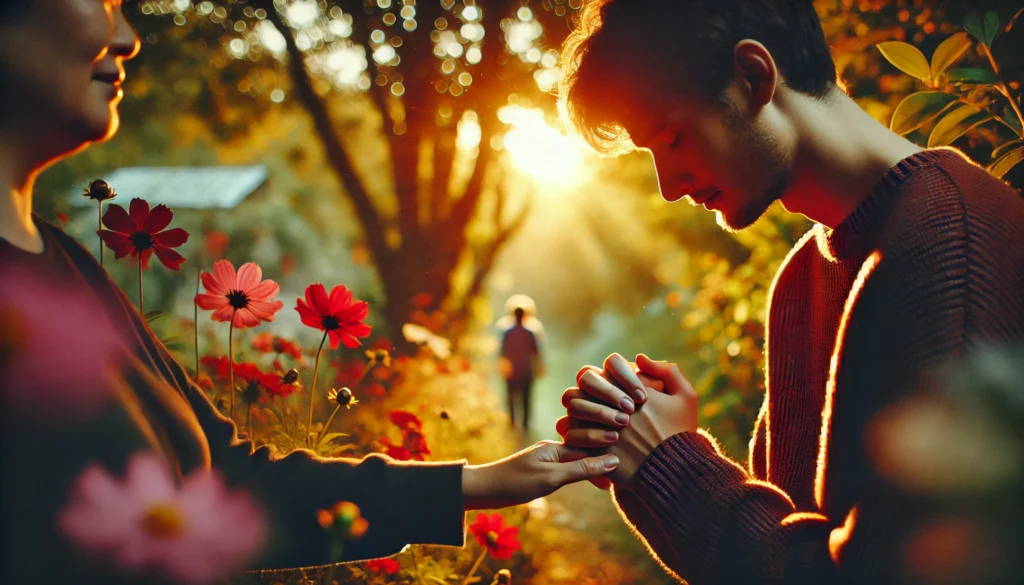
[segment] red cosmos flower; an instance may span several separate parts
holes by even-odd
[[[226,382],[229,377],[228,375],[230,366],[227,356],[203,356],[200,360],[201,366],[211,373],[211,377],[218,382]],[[234,364],[234,374],[242,381],[247,383],[253,380],[259,380],[264,375],[255,364],[246,362]]]
[[[490,516],[479,512],[474,523],[469,528],[480,545],[486,548],[492,557],[499,559],[509,559],[515,551],[521,549],[521,544],[518,539],[518,528],[506,526],[501,513],[495,513]]]
[[[424,435],[415,431],[406,431],[404,434],[404,446],[410,453],[412,460],[423,461],[425,455],[432,454],[427,445]]]
[[[268,332],[262,332],[253,337],[251,344],[253,350],[265,353],[279,353],[287,355],[297,360],[302,358],[302,347],[295,342],[272,334]]]
[[[274,396],[278,396],[283,399],[287,398],[293,393],[297,391],[299,387],[297,384],[286,382],[283,375],[276,373],[269,373],[260,375],[260,382],[270,395]]]
[[[388,437],[385,437],[380,440],[384,447],[386,455],[398,461],[408,461],[412,459],[412,453],[407,449],[401,446],[393,445]]]
[[[392,423],[399,427],[402,437],[402,445],[396,445],[387,437],[383,437],[379,442],[384,446],[386,455],[399,460],[412,460],[423,461],[425,455],[431,454],[422,431],[422,421],[415,415],[406,411],[395,410],[390,412],[389,416]]]
[[[119,259],[129,254],[133,257],[142,254],[142,268],[147,268],[150,257],[154,252],[163,264],[170,269],[178,271],[185,258],[172,249],[182,245],[188,240],[189,235],[182,227],[164,231],[172,220],[173,214],[167,206],[162,204],[150,210],[148,202],[139,198],[135,198],[130,201],[129,211],[116,204],[110,204],[103,218],[103,225],[110,229],[98,231],[103,242],[115,252],[115,258]]]
[[[228,245],[228,234],[218,231],[207,231],[204,235],[204,241],[206,254],[211,258],[218,258],[222,256]]]
[[[334,360],[331,365],[336,369],[335,383],[334,385],[339,387],[346,386],[353,388],[357,386],[363,375],[366,365],[360,361],[355,360],[343,362],[339,360]]]
[[[219,260],[214,265],[213,274],[204,272],[201,276],[206,293],[196,295],[195,300],[200,309],[214,311],[211,317],[214,321],[227,322],[234,316],[234,326],[241,328],[256,326],[265,321],[269,322],[274,320],[276,312],[283,308],[283,302],[271,300],[279,293],[279,287],[273,280],[262,280],[262,271],[258,265],[251,262],[243,264],[236,272],[231,262],[226,260]]]
[[[305,325],[324,331],[329,334],[332,349],[336,349],[341,342],[350,349],[362,345],[357,338],[366,337],[371,333],[371,327],[362,322],[368,315],[368,303],[354,300],[352,292],[342,285],[334,287],[328,295],[323,284],[315,283],[306,288],[304,301],[298,298],[296,309]]]
[[[201,367],[211,374],[211,378],[219,381],[227,380],[229,368],[230,367],[228,358],[225,356],[207,356],[201,357],[200,362]]]
[[[396,574],[400,569],[399,563],[395,560],[391,558],[384,558],[380,559],[375,559],[367,562],[367,568],[372,571],[375,571],[390,575]]]
[[[406,411],[398,410],[394,410],[390,412],[389,417],[392,423],[399,427],[402,431],[412,429],[418,432],[422,431],[422,421],[414,414]]]

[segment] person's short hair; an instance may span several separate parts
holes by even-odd
[[[661,97],[689,91],[703,99],[718,100],[732,75],[735,44],[746,39],[757,40],[769,50],[787,87],[815,97],[825,97],[836,84],[837,72],[813,0],[586,0],[579,13],[577,26],[564,44],[562,55],[563,76],[559,88],[559,107],[569,123],[597,150],[610,155],[633,150],[619,117],[629,115],[631,96],[653,93]]]
[[[514,310],[514,315],[516,319],[521,321],[524,318],[525,314],[525,309],[521,307],[516,307]]]

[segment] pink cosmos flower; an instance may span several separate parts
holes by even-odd
[[[59,527],[70,540],[87,552],[110,559],[119,566],[131,572],[154,570],[178,583],[193,585],[201,585],[223,581],[224,577],[241,568],[263,549],[267,539],[266,518],[249,494],[242,491],[227,491],[219,474],[206,470],[195,471],[177,487],[167,463],[153,452],[139,452],[130,458],[123,478],[118,478],[96,465],[88,467],[72,486],[70,502],[58,516]]]
[[[206,293],[198,294],[195,300],[200,309],[214,311],[211,317],[214,321],[229,322],[234,314],[234,326],[241,328],[256,326],[265,321],[269,322],[274,320],[276,312],[283,308],[283,302],[271,300],[279,293],[279,285],[272,280],[262,280],[262,271],[258,265],[251,262],[243,264],[237,271],[229,260],[219,260],[214,265],[213,274],[203,272],[201,277]]]

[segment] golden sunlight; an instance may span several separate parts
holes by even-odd
[[[579,138],[564,135],[546,123],[542,109],[528,109],[516,106],[507,106],[499,109],[498,116],[501,121],[513,127],[505,135],[503,144],[509,155],[512,164],[516,169],[542,183],[555,184],[567,184],[580,180],[584,169],[584,158],[587,147]]]

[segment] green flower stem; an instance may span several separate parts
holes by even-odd
[[[103,201],[98,199],[98,209],[99,213],[98,220],[98,236],[103,227],[102,219],[103,211]],[[101,268],[103,267],[104,261],[104,247],[103,242],[101,237],[99,243],[100,252],[99,257]]]
[[[343,539],[335,537],[332,541],[331,547],[330,558],[331,565],[328,570],[327,580],[326,581],[327,585],[333,585],[333,577],[336,564],[342,559],[343,553],[343,547],[344,543]]]
[[[229,416],[233,421],[234,407],[234,397],[235,391],[233,367],[234,363],[233,358],[233,334],[235,314],[237,313],[237,309],[234,308],[229,326],[229,345],[228,349],[229,361],[229,391],[230,395],[229,404]]]
[[[143,282],[143,260],[144,256],[142,251],[139,254],[139,269],[138,273],[139,289],[139,311],[140,315],[145,316],[144,305]]]
[[[287,419],[288,417],[287,405],[285,400],[282,396],[281,401],[281,420],[283,424],[285,431],[286,435],[291,436]]]
[[[194,297],[194,339],[195,361],[195,374],[196,380],[198,383],[200,371],[200,362],[198,342],[199,338],[198,329],[198,310],[199,310],[197,301]],[[197,271],[197,277],[196,296],[199,296],[202,269]]]
[[[312,384],[310,390],[309,409],[308,420],[306,430],[306,441],[307,445],[312,447],[310,438],[313,416],[313,405],[316,387],[318,372],[318,368],[323,346],[328,336],[328,331],[325,331],[318,349],[314,366],[314,372]]]
[[[318,435],[315,443],[318,445],[323,437],[326,433],[330,425],[333,421],[337,412],[341,409],[341,405],[337,404],[322,430]]]
[[[317,446],[320,441],[327,432],[334,418],[341,406],[339,403],[330,416],[322,431],[318,435],[316,442]],[[364,371],[358,381],[356,382],[355,387],[359,388],[365,380],[369,373],[375,368],[377,364],[370,364]]]
[[[480,555],[472,566],[469,572],[463,581],[461,585],[469,585],[471,578],[472,578],[487,554],[487,549],[483,548]]]
[[[1024,115],[1021,110],[1019,105],[1011,92],[1009,87],[1002,75],[993,55],[990,48],[986,45],[982,44],[985,49],[985,53],[992,67],[994,73],[999,80],[999,84],[997,89],[1009,102],[1020,123],[1024,128]]]

